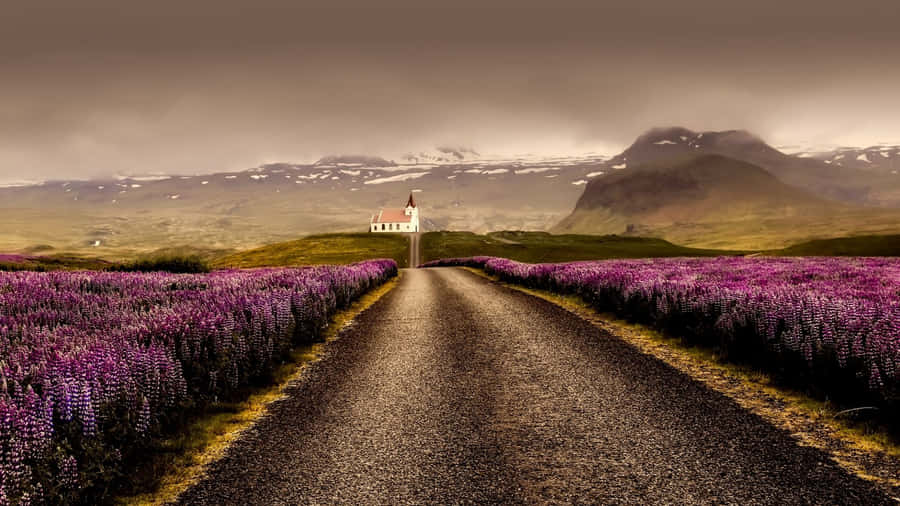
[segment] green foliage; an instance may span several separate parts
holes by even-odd
[[[737,255],[744,252],[682,247],[661,239],[610,235],[599,236],[566,234],[555,235],[544,232],[505,231],[479,235],[469,232],[442,232],[426,232],[422,237],[423,261],[429,261],[444,258],[452,258],[476,256],[497,256],[530,263],[557,262],[622,258]]]
[[[124,272],[143,272],[162,271],[174,273],[205,273],[210,271],[210,267],[208,263],[198,256],[183,256],[167,255],[142,258],[130,263],[115,265],[108,270]]]

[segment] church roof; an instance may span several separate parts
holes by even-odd
[[[415,208],[416,206],[416,204],[412,193],[410,193],[407,205],[406,207],[411,207]]]
[[[397,209],[383,208],[378,214],[373,216],[372,221],[373,224],[380,223],[411,223],[412,217],[405,214],[405,209]]]

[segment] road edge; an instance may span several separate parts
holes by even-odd
[[[762,373],[731,364],[716,361],[712,353],[707,350],[682,345],[678,339],[668,337],[644,325],[627,322],[611,314],[600,313],[576,296],[565,296],[542,290],[528,288],[506,282],[477,268],[460,267],[464,270],[503,286],[552,303],[633,346],[641,352],[654,357],[735,401],[741,406],[777,427],[788,432],[801,445],[815,448],[827,453],[835,463],[848,472],[875,484],[900,504],[900,448],[863,434],[859,430],[833,419],[834,411],[821,402],[801,393],[774,386],[770,378]]]
[[[113,501],[118,504],[149,506],[175,503],[180,496],[192,486],[202,480],[210,466],[223,457],[229,448],[264,415],[271,404],[286,397],[286,388],[300,380],[310,365],[321,359],[326,345],[340,338],[341,331],[352,324],[354,320],[395,288],[403,277],[403,272],[399,270],[398,275],[360,297],[347,308],[335,314],[325,331],[322,341],[305,346],[300,346],[292,352],[292,361],[285,364],[285,368],[277,382],[253,392],[241,405],[241,410],[231,414],[222,422],[207,427],[209,417],[202,417],[192,423],[185,431],[198,431],[197,438],[202,440],[202,444],[177,456],[175,465],[164,474],[155,490],[131,496],[118,496]]]

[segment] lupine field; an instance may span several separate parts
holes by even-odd
[[[345,266],[223,271],[200,275],[155,273],[71,272],[0,272],[0,505],[71,501],[78,498],[84,490],[103,486],[104,480],[120,466],[123,456],[176,421],[184,410],[203,406],[271,373],[292,346],[316,339],[335,311],[398,273],[393,260],[373,260]]]
[[[525,264],[501,258],[474,257],[430,262],[424,267],[458,265],[478,267],[511,283],[579,296],[596,309],[653,326],[689,343],[715,347],[729,360],[756,364],[793,383],[839,399],[850,405],[874,402],[896,422],[900,393],[900,258],[747,258],[737,257],[622,260],[545,264]]]

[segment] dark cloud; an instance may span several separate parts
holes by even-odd
[[[695,128],[748,128],[779,143],[803,141],[861,143],[900,139],[897,51],[900,47],[900,5],[895,0],[759,2],[690,1],[598,2],[453,2],[451,6],[413,2],[302,2],[39,2],[0,7],[0,179],[85,176],[123,172],[194,172],[245,167],[272,160],[304,160],[335,151],[390,154],[442,144],[470,145],[484,152],[561,151],[617,148],[650,126],[680,124]]]

